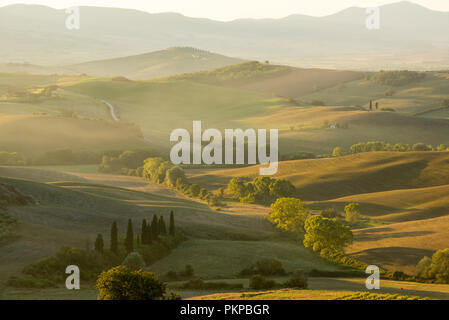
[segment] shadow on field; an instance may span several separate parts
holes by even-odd
[[[377,241],[383,239],[389,239],[409,237],[414,237],[432,234],[434,232],[428,231],[419,231],[399,232],[395,232],[389,233],[394,229],[386,227],[384,228],[377,228],[373,229],[361,230],[357,233],[356,240],[360,242],[367,241]]]
[[[375,264],[380,266],[385,265],[402,265],[400,266],[410,265],[414,266],[425,256],[431,257],[434,252],[433,250],[405,247],[384,247],[382,248],[374,248],[352,253],[351,256],[355,257],[355,258],[370,264]]]

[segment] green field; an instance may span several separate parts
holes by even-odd
[[[398,87],[380,85],[365,78],[375,73],[296,68],[252,62],[228,66],[234,59],[216,55],[203,70],[195,59],[186,71],[178,66],[191,57],[189,49],[180,56],[174,51],[83,64],[88,75],[32,75],[21,73],[0,73],[0,151],[19,152],[32,161],[47,152],[62,149],[99,154],[106,151],[141,150],[157,150],[166,155],[170,148],[169,135],[174,128],[185,128],[191,131],[193,120],[201,120],[204,128],[278,128],[280,155],[302,152],[329,155],[336,146],[347,147],[358,142],[379,141],[414,144],[420,142],[435,145],[449,142],[449,123],[447,110],[440,107],[441,100],[449,98],[449,77],[447,72],[428,72],[423,80]],[[184,298],[230,299],[333,299],[364,290],[363,279],[310,278],[310,290],[273,290],[257,293],[249,292],[247,279],[239,279],[237,273],[263,258],[278,258],[288,272],[296,270],[342,271],[347,269],[330,263],[303,247],[301,240],[276,231],[267,218],[270,208],[259,205],[239,203],[228,198],[224,207],[212,209],[203,201],[191,199],[173,189],[135,177],[97,172],[99,164],[69,165],[0,167],[0,181],[33,198],[35,205],[8,207],[9,213],[18,220],[15,238],[0,247],[0,299],[93,299],[97,295],[89,283],[77,294],[62,289],[16,289],[3,286],[10,275],[19,274],[25,265],[53,254],[63,245],[92,248],[96,235],[102,233],[108,247],[111,222],[118,221],[120,235],[124,234],[128,218],[133,220],[134,230],[139,230],[142,219],[150,219],[155,213],[168,221],[170,211],[174,210],[177,227],[188,238],[166,257],[146,268],[160,276],[192,264],[196,275],[211,281],[242,282],[246,292],[180,292]],[[419,259],[447,246],[449,235],[449,151],[430,152],[374,152],[303,160],[281,161],[275,178],[287,178],[296,188],[296,194],[313,212],[334,207],[341,214],[348,203],[356,202],[360,204],[363,223],[353,228],[354,242],[345,249],[347,254],[369,264],[375,264],[389,271],[401,270],[412,275]],[[236,168],[220,168],[186,169],[189,181],[213,191],[226,186],[233,176],[250,180],[258,176],[260,165]],[[444,285],[409,283],[384,280],[384,287],[379,293],[449,299],[448,287]],[[157,74],[171,76],[154,80],[135,81],[124,78],[147,79]],[[380,109],[368,110],[370,100],[380,105]],[[144,68],[148,60],[155,61],[153,68]],[[112,78],[90,76],[96,74]]]

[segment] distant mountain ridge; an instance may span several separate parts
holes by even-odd
[[[69,30],[65,28],[66,11],[35,5],[12,5],[0,8],[0,37],[2,41],[0,52],[0,62],[25,62],[44,65],[68,65],[97,60],[103,60],[140,54],[172,47],[193,47],[250,60],[265,60],[305,67],[321,67],[363,69],[390,69],[394,68],[425,69],[441,69],[449,67],[449,58],[447,54],[449,47],[449,13],[434,11],[409,2],[400,2],[380,7],[380,30],[368,30],[365,25],[367,14],[363,8],[350,8],[326,17],[313,17],[301,15],[293,15],[280,19],[240,19],[228,22],[186,17],[175,13],[151,14],[134,10],[112,8],[80,7],[81,19],[81,30]]]

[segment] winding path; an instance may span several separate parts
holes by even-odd
[[[104,100],[99,100],[103,103],[108,106],[111,114],[111,118],[112,117],[114,121],[118,122],[120,121],[118,117],[116,115],[113,105],[112,105],[106,101]]]

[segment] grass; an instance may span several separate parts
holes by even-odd
[[[439,249],[443,249],[448,247],[449,235],[448,231],[449,225],[449,216],[446,215],[441,217],[422,220],[415,220],[404,222],[391,224],[370,228],[355,230],[354,235],[354,243],[345,250],[350,255],[362,261],[370,264],[374,264],[389,270],[400,270],[413,275],[416,269],[416,264],[425,256],[431,257],[434,252]]]
[[[350,296],[355,297],[356,295],[361,296],[371,293],[371,294],[396,295],[418,297],[433,299],[449,299],[449,285],[424,284],[420,283],[403,282],[388,280],[381,280],[381,290],[367,290],[365,286],[365,279],[329,278],[309,278],[309,288],[306,290],[300,290],[286,289],[257,291],[237,292],[208,294],[199,292],[187,293],[189,299],[198,300],[332,300]]]
[[[2,150],[12,152],[19,152],[23,154],[27,157],[37,157],[47,151],[51,151],[69,148],[75,151],[79,151],[88,150],[97,152],[110,150],[139,149],[147,147],[147,143],[137,135],[135,130],[128,126],[116,124],[104,121],[69,118],[65,118],[57,116],[43,115],[0,115],[0,143],[2,146]],[[22,138],[26,135],[26,139]]]
[[[33,166],[30,168],[42,169],[48,171],[64,172],[85,173],[95,173],[99,172],[97,170],[99,165],[95,164],[91,164],[93,165],[64,165],[42,166]]]
[[[233,58],[193,48],[187,48],[175,47],[164,50],[138,55],[105,60],[95,61],[70,66],[69,68],[79,73],[85,73],[95,76],[105,76],[109,77],[120,76],[124,76],[136,80],[145,80],[153,78],[162,77],[183,73],[201,71],[239,63],[243,61],[241,59]]]
[[[439,73],[435,72],[428,72],[426,78],[422,81],[410,84],[405,86],[395,87],[380,85],[368,80],[358,80],[346,83],[343,89],[338,87],[329,88],[303,97],[304,101],[310,101],[314,99],[322,100],[328,105],[343,105],[345,106],[358,105],[365,108],[369,107],[369,99],[378,102],[381,108],[392,108],[399,112],[405,113],[411,115],[427,110],[434,109],[439,107],[441,100],[448,98],[449,81]],[[386,96],[387,89],[394,92],[393,96]]]
[[[347,203],[357,202],[362,206],[362,215],[382,223],[401,222],[428,219],[447,215],[447,209],[449,206],[449,185],[443,185],[434,187],[395,190],[391,191],[377,192],[354,195],[323,202],[314,203],[311,208],[317,208],[334,207],[341,211]]]
[[[191,74],[174,76],[170,79],[183,80],[187,80],[201,83],[232,87],[236,87],[251,91],[261,92],[266,94],[292,98],[295,99],[302,95],[311,93],[318,88],[334,87],[336,84],[360,78],[362,74],[358,72],[329,70],[321,69],[302,69],[279,65],[262,64],[254,61],[207,71],[199,72]]]
[[[33,262],[39,258],[53,254],[62,244],[84,248],[88,246],[92,247],[96,234],[103,233],[107,245],[111,222],[117,220],[120,234],[124,234],[127,219],[132,218],[136,233],[143,218],[150,220],[153,214],[162,215],[167,222],[172,209],[175,213],[176,226],[192,240],[186,242],[170,256],[149,267],[161,274],[190,262],[194,265],[198,273],[204,276],[216,277],[222,275],[230,276],[264,256],[280,258],[290,270],[302,266],[306,268],[336,269],[331,265],[306,250],[299,244],[281,240],[265,217],[265,210],[260,215],[253,212],[237,212],[228,207],[226,211],[213,211],[204,204],[189,200],[178,194],[157,192],[149,193],[141,191],[148,183],[138,178],[84,173],[72,173],[69,177],[76,177],[69,181],[60,181],[56,179],[68,173],[31,168],[2,168],[11,178],[0,178],[0,183],[6,183],[14,186],[17,190],[33,197],[37,204],[32,206],[10,207],[9,211],[19,222],[16,232],[19,237],[16,241],[0,248],[2,259],[0,282],[6,280],[9,275],[16,273],[26,264]],[[35,181],[12,178],[15,174],[21,178],[28,175]],[[105,184],[96,184],[101,177]],[[228,261],[234,261],[231,267]],[[47,183],[35,182],[39,180]],[[128,188],[121,188],[117,184]]]
[[[449,184],[449,168],[446,163],[449,158],[449,152],[410,152],[406,153],[384,152],[374,152],[349,155],[344,157],[327,158],[323,159],[297,160],[280,162],[278,171],[274,177],[288,179],[295,185],[299,198],[308,201],[329,200],[346,196],[366,193],[442,185]],[[244,177],[255,178],[259,172],[259,166],[251,166],[246,168],[215,170],[191,175],[191,181],[210,188],[225,187],[232,177]]]
[[[290,242],[275,240],[251,241],[243,241],[235,240],[231,241],[223,240],[211,240],[197,239],[187,241],[183,243],[173,251],[171,255],[149,267],[149,270],[153,271],[160,275],[169,270],[177,271],[181,269],[187,264],[191,264],[195,270],[195,274],[205,279],[226,279],[234,277],[242,270],[250,266],[259,260],[266,258],[275,258],[280,260],[287,272],[291,272],[297,269],[303,269],[307,271],[314,269],[333,271],[341,270],[341,268],[331,265],[326,261],[318,257],[310,251],[306,249],[299,242]]]

